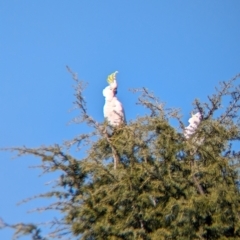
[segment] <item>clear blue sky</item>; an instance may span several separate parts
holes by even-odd
[[[98,121],[103,121],[102,109],[104,102],[102,90],[106,85],[106,76],[115,70],[119,71],[118,79],[119,83],[118,97],[123,103],[128,120],[146,112],[135,105],[136,96],[129,92],[129,88],[145,87],[154,91],[156,95],[170,107],[182,108],[183,119],[186,123],[192,108],[192,103],[195,98],[205,100],[208,94],[214,93],[214,88],[220,81],[229,79],[240,72],[240,0],[215,0],[207,1],[193,0],[174,1],[170,0],[132,1],[127,0],[83,1],[78,0],[68,1],[38,1],[26,0],[22,1],[0,0],[0,109],[1,113],[0,128],[0,147],[25,146],[34,147],[62,142],[77,135],[85,130],[83,126],[67,124],[78,112],[68,113],[74,99],[71,77],[64,66],[69,65],[81,78],[89,83],[85,93],[90,114]],[[55,179],[56,175],[39,178],[40,171],[27,168],[40,163],[38,159],[30,157],[11,160],[12,154],[0,152],[0,188],[0,217],[11,223],[27,221],[41,222],[56,215],[53,211],[47,214],[26,214],[27,210],[47,203],[39,200],[18,206],[15,204],[23,199],[47,191],[46,181]],[[11,231],[0,231],[0,240],[7,240],[11,238]]]

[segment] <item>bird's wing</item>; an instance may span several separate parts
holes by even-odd
[[[125,116],[125,114],[123,106],[121,102],[116,99],[114,105],[114,110],[115,114],[117,114],[120,119],[121,117],[121,121],[124,122],[126,121]]]
[[[121,102],[117,99],[114,101],[114,110],[118,112],[122,112],[123,111],[123,107]]]

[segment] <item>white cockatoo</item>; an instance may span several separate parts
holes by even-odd
[[[187,140],[188,139],[195,133],[201,121],[201,115],[198,111],[196,114],[192,114],[192,117],[188,120],[189,124],[186,128],[185,126],[184,135]]]
[[[103,91],[103,95],[105,98],[105,104],[103,109],[104,117],[106,118],[110,125],[114,126],[118,126],[123,123],[125,123],[125,116],[123,107],[121,103],[117,98],[116,96],[117,90],[117,86],[116,75],[118,72],[116,71],[108,76],[107,81],[109,84]]]

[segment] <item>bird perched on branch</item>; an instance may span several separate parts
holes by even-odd
[[[118,72],[116,71],[108,76],[107,81],[109,84],[103,91],[103,95],[105,98],[105,104],[103,109],[104,117],[106,118],[110,125],[114,126],[118,126],[123,123],[125,123],[125,115],[123,107],[121,103],[117,98],[116,96],[117,92],[117,86],[116,75]]]
[[[196,114],[192,114],[192,117],[188,120],[189,124],[186,128],[185,126],[184,135],[187,140],[188,139],[195,133],[201,121],[201,117],[202,118],[200,113],[198,111]]]

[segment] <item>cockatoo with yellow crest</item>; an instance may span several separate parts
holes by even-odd
[[[125,122],[125,116],[123,107],[121,103],[117,98],[116,96],[117,92],[117,86],[116,75],[118,72],[116,71],[108,76],[107,81],[109,84],[103,91],[103,95],[105,98],[105,104],[103,110],[104,116],[107,120],[110,125],[114,126],[118,126]]]
[[[189,124],[186,128],[185,126],[184,135],[187,140],[188,139],[195,133],[200,123],[202,118],[200,113],[198,111],[196,114],[192,114],[192,117],[188,120]]]

